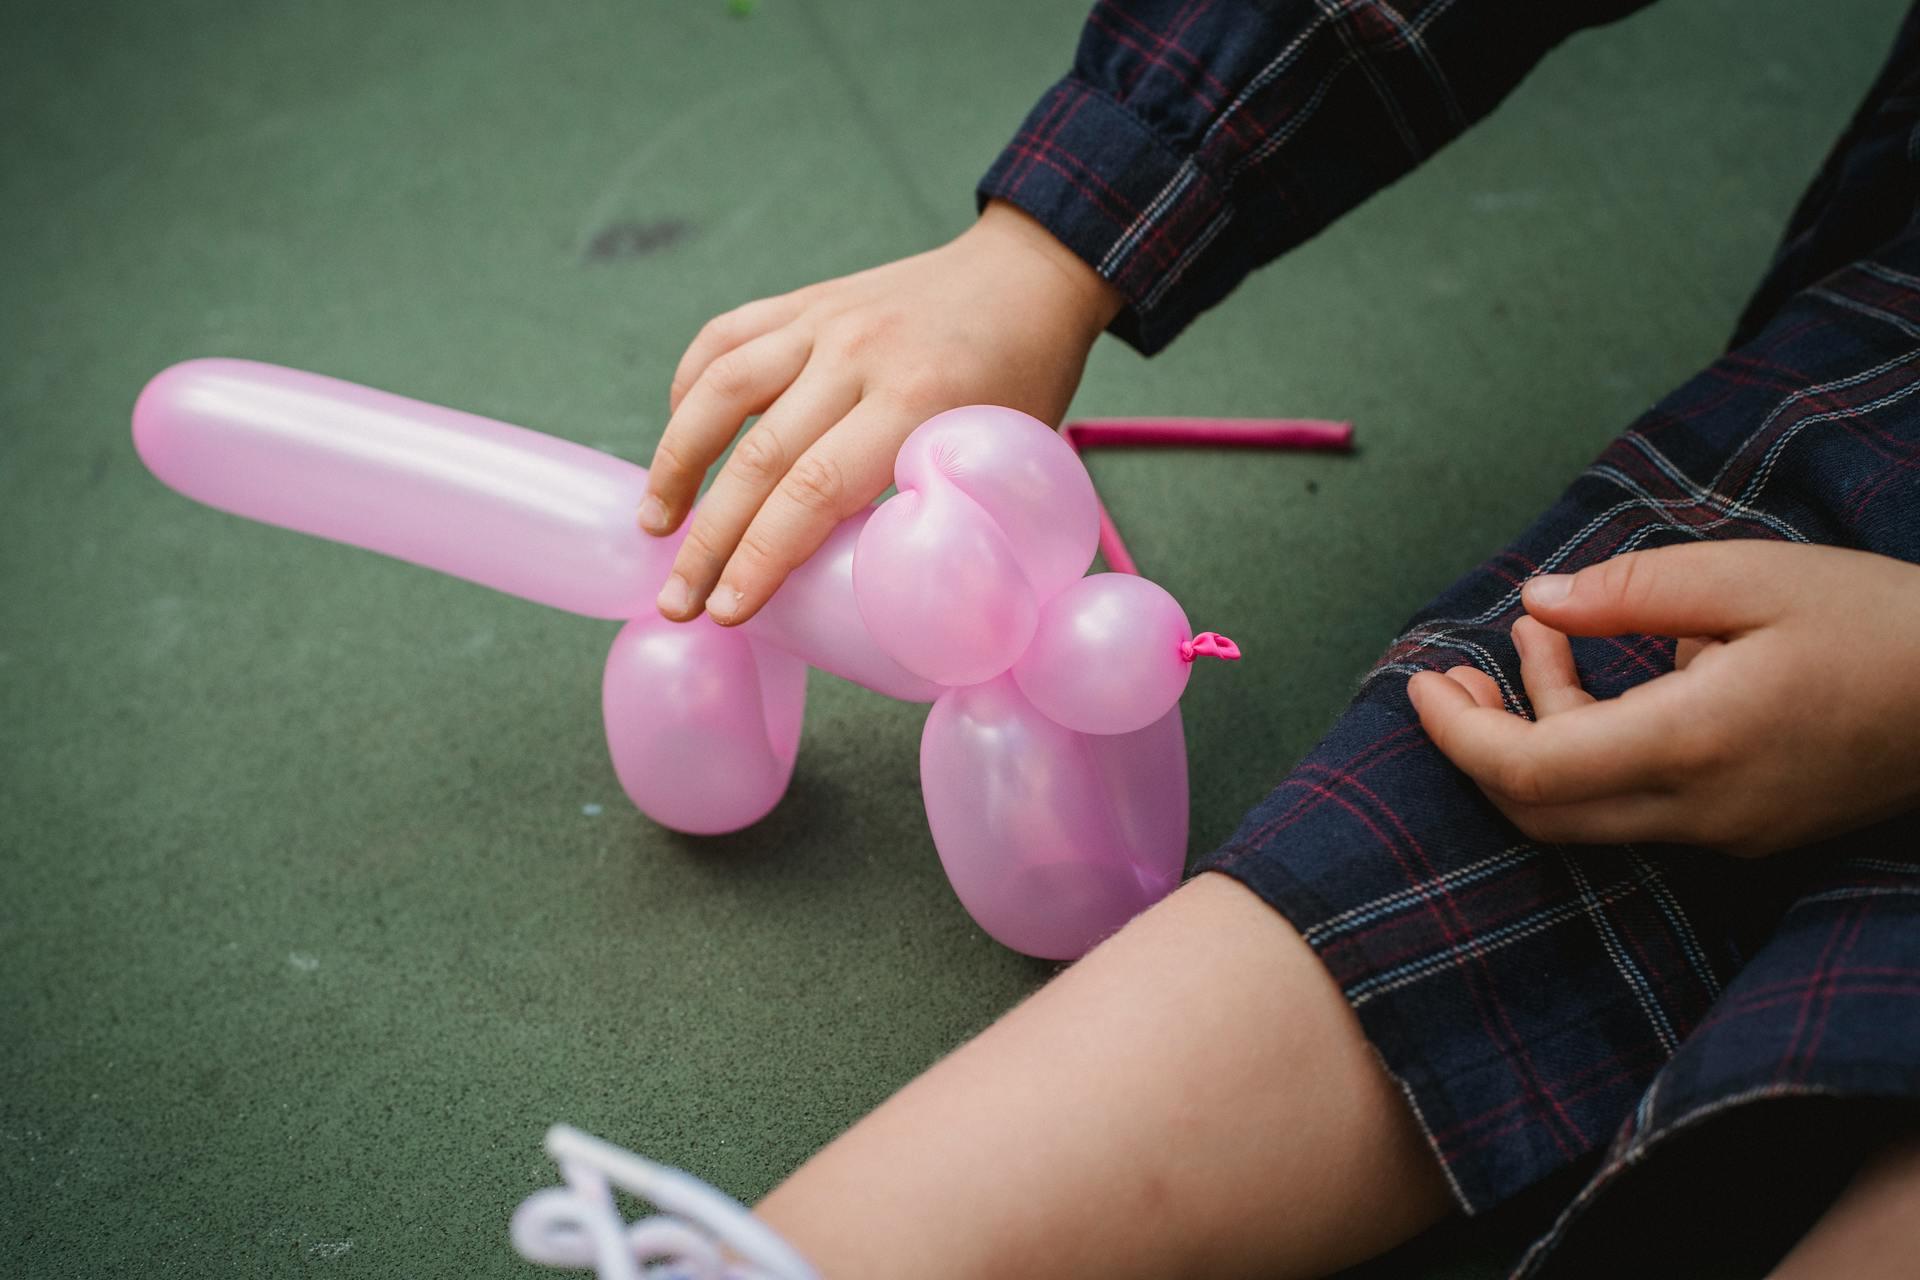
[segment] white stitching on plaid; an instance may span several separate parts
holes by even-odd
[[[1867,414],[1896,403],[1920,390],[1920,379],[1916,379],[1912,384],[1877,401],[1848,410],[1839,410],[1801,420],[1783,432],[1764,460],[1761,470],[1742,492],[1741,500],[1745,501],[1747,492],[1756,492],[1767,483],[1772,469],[1791,438],[1806,427]],[[1658,531],[1655,527],[1644,527],[1625,540],[1616,555],[1636,550]],[[1680,530],[1698,535],[1700,531],[1718,528],[1731,521],[1724,518]]]
[[[1302,936],[1309,944],[1345,933],[1404,907],[1423,905],[1445,891],[1482,880],[1510,867],[1519,865],[1538,855],[1539,850],[1531,845],[1523,844],[1511,847],[1499,854],[1444,873],[1419,884],[1398,890],[1332,916],[1304,931]]]
[[[1750,436],[1746,444],[1757,442],[1788,409],[1805,400],[1843,390],[1868,382],[1920,357],[1920,351],[1906,353],[1867,370],[1796,391],[1782,400]],[[1596,516],[1542,565],[1549,570],[1564,562],[1577,546],[1603,527],[1611,518],[1640,504],[1628,501]],[[1875,410],[1890,401],[1885,400],[1799,420],[1781,432],[1768,448],[1768,458],[1777,458],[1779,448],[1808,425]],[[1716,495],[1724,478],[1748,450],[1744,446],[1722,464],[1707,488]],[[1471,621],[1483,623],[1503,612],[1520,595],[1517,587],[1501,605]],[[1744,503],[1756,486],[1752,478],[1733,503]],[[1684,532],[1700,528],[1715,528],[1729,521],[1723,520],[1702,526],[1668,526]],[[1769,461],[1759,483],[1763,486],[1772,466]],[[1905,396],[1905,389],[1893,397]]]
[[[1863,898],[1905,896],[1920,897],[1920,885],[1912,886],[1865,886],[1825,891],[1799,898],[1794,905],[1795,910],[1812,903],[1842,901]]]
[[[1648,1018],[1668,1058],[1677,1051],[1678,1039],[1671,1023],[1641,971],[1628,957],[1613,926],[1592,887],[1591,880],[1577,858],[1563,856],[1563,864],[1574,881],[1583,901],[1594,904],[1587,913],[1608,955],[1633,992],[1637,1001]],[[1641,883],[1657,877],[1648,875]]]
[[[1920,327],[1900,316],[1856,299],[1850,298],[1821,287],[1811,287],[1805,291],[1811,295],[1860,314],[1888,323],[1912,338],[1920,338]]]
[[[1180,198],[1199,175],[1196,157],[1255,94],[1291,65],[1331,16],[1323,8],[1243,89],[1209,125],[1195,149],[1156,196],[1115,241],[1096,268],[1102,276],[1111,279],[1123,270],[1122,262],[1134,252],[1167,208]],[[1230,191],[1239,175],[1268,157],[1313,119],[1334,83],[1359,57],[1352,53],[1332,65],[1297,112],[1281,128],[1233,164],[1222,182],[1223,196]],[[1409,42],[1424,50],[1418,42],[1430,24],[1452,7],[1453,0],[1439,0],[1410,23],[1400,22]],[[1186,253],[1152,292],[1155,298],[1162,297],[1184,271],[1194,254]],[[1442,84],[1450,105],[1454,102],[1451,88]],[[1143,309],[1156,304],[1143,302]]]
[[[1169,269],[1163,279],[1146,295],[1141,308],[1151,312],[1164,296],[1183,276],[1186,269],[1196,257],[1208,247],[1232,218],[1235,207],[1227,202]]]
[[[1648,888],[1679,939],[1692,967],[1711,998],[1716,1000],[1722,993],[1722,986],[1698,940],[1690,921],[1679,905],[1662,873],[1629,845],[1626,854],[1636,865],[1647,868],[1653,875]]]
[[[1740,501],[1744,502],[1764,488],[1778,459],[1792,439],[1809,426],[1854,417],[1862,417],[1899,402],[1920,389],[1920,378],[1875,401],[1804,418],[1783,430],[1770,446],[1759,469],[1742,490]],[[1920,349],[1916,349],[1894,364],[1920,362]]]
[[[1904,875],[1920,875],[1920,864],[1868,857],[1846,858],[1841,865]]]
[[[1888,283],[1911,288],[1920,288],[1920,278],[1875,261],[1862,261],[1853,264],[1855,269]]]
[[[1729,1096],[1683,1114],[1656,1132],[1639,1136],[1619,1155],[1607,1161],[1563,1211],[1548,1232],[1530,1246],[1512,1273],[1511,1280],[1519,1280],[1536,1273],[1549,1252],[1563,1240],[1567,1229],[1578,1215],[1609,1187],[1618,1174],[1641,1161],[1655,1145],[1728,1109],[1765,1098],[1811,1096],[1845,1097],[1841,1091],[1829,1087],[1800,1084],[1769,1083]]]
[[[1766,484],[1781,452],[1804,428],[1835,420],[1865,415],[1895,403],[1920,390],[1920,378],[1869,404],[1808,416],[1790,424],[1770,444],[1761,465],[1732,502],[1744,506]],[[1797,391],[1778,404],[1748,440],[1749,445],[1759,439],[1782,413],[1802,400],[1857,386],[1905,365],[1920,362],[1920,350],[1900,355],[1867,370]],[[1430,620],[1409,630],[1400,641],[1417,641],[1413,652],[1420,652],[1456,628],[1483,625],[1510,609],[1519,600],[1520,590],[1516,586],[1480,615],[1464,618]],[[1637,499],[1617,504],[1598,514],[1541,563],[1541,572],[1552,572],[1613,517],[1636,508],[1662,508],[1688,505],[1684,501],[1652,502]],[[1636,548],[1655,532],[1669,529],[1696,537],[1731,522],[1731,516],[1696,525],[1681,525],[1667,520],[1636,532],[1619,553]],[[1747,451],[1744,446],[1722,464],[1708,488],[1717,495],[1720,482]],[[1362,688],[1390,668],[1382,666],[1362,680]],[[1594,475],[1593,467],[1582,475]]]
[[[1477,643],[1443,632],[1433,637],[1430,643],[1423,643],[1414,651],[1419,652],[1431,648],[1453,649],[1476,659],[1474,666],[1494,680],[1501,690],[1506,707],[1520,715],[1524,707],[1530,710],[1530,704],[1524,701],[1512,686],[1504,670],[1488,649]],[[1408,671],[1428,669],[1417,665],[1408,665]]]
[[[1426,157],[1406,118],[1404,110],[1372,59],[1368,57],[1356,42],[1347,22],[1341,20],[1343,16],[1354,15],[1361,7],[1372,7],[1362,0],[1316,0],[1317,5],[1328,17],[1329,23],[1349,53],[1351,61],[1357,61],[1409,154],[1417,161]]]
[[[1345,989],[1343,994],[1356,1009],[1375,997],[1401,988],[1446,969],[1469,957],[1480,958],[1583,914],[1585,909],[1581,902],[1569,900],[1482,935],[1478,935],[1440,951],[1372,976]],[[1597,902],[1608,905],[1638,891],[1643,885],[1639,879],[1617,882],[1599,895]]]
[[[1465,1213],[1473,1213],[1476,1207],[1456,1179],[1450,1163],[1446,1158],[1421,1106],[1420,1101],[1412,1087],[1392,1071],[1377,1047],[1369,1042],[1389,1077],[1402,1092],[1414,1116],[1416,1123],[1432,1152],[1455,1201]]]
[[[1145,231],[1154,224],[1169,205],[1180,196],[1198,175],[1198,165],[1190,155],[1184,160],[1173,176],[1101,259],[1096,269],[1103,277],[1111,278],[1119,273],[1119,262],[1136,248]]]
[[[1288,121],[1285,128],[1272,134],[1258,147],[1246,154],[1234,164],[1228,175],[1230,180],[1267,158],[1310,121],[1338,77],[1359,58],[1351,54],[1346,58],[1333,64],[1298,113]],[[1452,0],[1443,0],[1425,10],[1411,23],[1409,30],[1412,35],[1421,36],[1430,25],[1452,7]],[[1257,86],[1262,87],[1269,80],[1257,78],[1249,87],[1249,93]],[[1218,125],[1210,126],[1203,138],[1203,144],[1212,137]]]
[[[1446,106],[1450,123],[1458,130],[1467,127],[1467,121],[1443,68],[1435,61],[1424,41],[1422,31],[1412,26],[1395,6],[1378,0],[1369,0],[1369,4],[1401,33],[1407,47],[1421,63]],[[1450,7],[1452,0],[1446,0],[1438,8],[1443,9]]]
[[[1683,489],[1693,494],[1696,499],[1726,514],[1766,523],[1791,539],[1805,540],[1805,536],[1785,521],[1769,512],[1743,504],[1711,487],[1701,485],[1677,466],[1643,433],[1629,430],[1621,437],[1625,442]],[[1588,470],[1594,474],[1618,470],[1605,463],[1597,463]],[[1636,487],[1629,480],[1626,487]]]

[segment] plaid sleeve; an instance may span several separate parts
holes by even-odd
[[[1255,268],[1301,242],[1419,163],[1493,108],[1554,45],[1578,29],[1620,18],[1652,0],[1098,0],[1083,31],[1072,71],[1043,97],[978,186],[978,200],[1003,199],[1034,215],[1129,300],[1112,331],[1146,354],[1158,350]]]

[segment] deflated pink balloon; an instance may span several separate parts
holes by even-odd
[[[1007,670],[1027,647],[1044,601],[1086,572],[1098,539],[1098,506],[1086,471],[1069,445],[1038,420],[1010,409],[974,405],[930,418],[907,439],[894,464],[898,494],[880,507],[861,536],[852,571],[860,615],[879,646],[908,670],[943,686],[980,683]]]
[[[1176,886],[1183,868],[1188,814],[1187,765],[1178,709],[1134,733],[1106,736],[1076,734],[1029,704],[1009,675],[986,683],[948,691],[933,706],[920,745],[922,788],[935,843],[952,885],[969,912],[997,942],[1028,954],[1057,960],[1076,957]]]
[[[1047,602],[1032,641],[1011,670],[1021,690],[1040,711],[1067,727],[1084,733],[1115,735],[1146,727],[1173,709],[1186,687],[1193,659],[1182,650],[1192,634],[1185,613],[1169,593],[1146,579],[1130,574],[1104,573],[1077,580]]]
[[[603,709],[610,754],[623,789],[641,810],[667,827],[692,834],[718,834],[738,830],[764,817],[785,793],[794,765],[804,710],[806,666],[800,660],[701,618],[674,624],[652,612],[627,624],[615,638],[603,678]]]

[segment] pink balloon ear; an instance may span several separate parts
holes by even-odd
[[[1028,646],[1040,609],[1052,596],[1080,578],[1092,561],[1098,535],[1098,506],[1090,480],[1072,448],[1038,420],[1008,408],[972,406],[936,415],[907,439],[895,461],[896,496],[881,506],[862,533],[854,561],[854,586],[861,617],[881,648],[908,671],[944,686],[980,683],[1007,670]]]
[[[1098,546],[1100,506],[1090,478],[1075,449],[1044,423],[1015,409],[977,404],[944,412],[926,421],[906,440],[895,462],[896,483],[902,491],[945,482],[965,493],[1002,530],[1037,599],[1043,603],[1087,572]]]
[[[862,621],[880,648],[906,670],[943,686],[979,684],[1006,670],[1026,648],[1033,634],[1040,604],[1004,531],[971,499],[949,483],[935,482],[901,491],[877,510],[860,536],[853,565],[854,592]]]

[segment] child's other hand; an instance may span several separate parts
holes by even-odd
[[[859,511],[890,485],[893,460],[908,433],[936,413],[968,403],[1000,403],[1057,425],[1078,383],[1089,349],[1121,305],[1118,294],[1041,226],[1011,206],[993,203],[970,229],[942,248],[860,273],[747,304],[709,321],[683,355],[672,383],[669,422],[654,456],[640,526],[656,536],[671,533],[685,519],[705,474],[750,416],[759,414],[702,501],[657,604],[667,618],[686,621],[705,607],[717,622],[734,625],[752,616],[841,520]]]
[[[1765,541],[1728,541],[1629,553],[1570,575],[1536,576],[1522,593],[1527,613],[1512,628],[1537,723],[1506,712],[1493,680],[1475,667],[1415,674],[1407,689],[1428,735],[1524,833],[1554,842],[1672,841],[1704,845],[1743,855],[1772,853],[1896,814],[1920,800],[1920,566],[1866,552]],[[1680,636],[1675,670],[1601,703],[1582,691],[1566,637],[1629,634]]]

